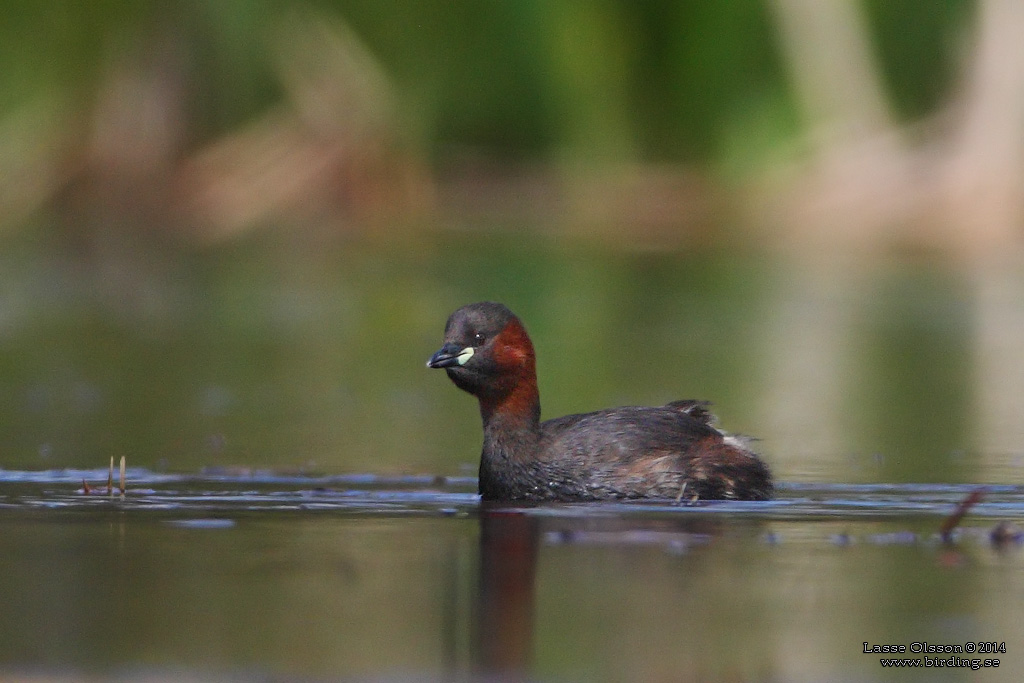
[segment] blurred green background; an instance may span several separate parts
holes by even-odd
[[[500,299],[519,313],[535,338],[545,416],[693,396],[713,400],[725,428],[755,435],[781,478],[791,480],[1014,481],[1021,457],[1024,361],[1020,248],[1024,59],[1016,38],[1024,20],[1011,4],[965,0],[809,3],[780,0],[415,3],[337,2],[59,2],[4,2],[0,35],[0,426],[0,465],[6,468],[98,466],[124,454],[133,465],[180,470],[217,466],[454,473],[474,470],[480,440],[476,406],[423,364],[438,344],[447,313],[470,300]]]

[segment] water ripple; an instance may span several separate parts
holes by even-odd
[[[411,513],[450,515],[475,511],[479,507],[474,478],[425,475],[398,476],[369,474],[315,475],[258,470],[210,470],[192,474],[159,472],[133,467],[127,471],[127,493],[122,497],[115,486],[112,496],[106,491],[107,470],[60,469],[33,471],[0,470],[0,507],[7,509],[66,509],[173,510],[198,514],[210,511],[327,511],[392,514]],[[671,501],[635,501],[504,506],[542,517],[737,515],[774,519],[846,519],[949,514],[979,484],[829,484],[781,483],[775,500],[765,502],[707,501],[685,506]],[[1024,520],[1024,486],[986,485],[984,499],[970,509],[970,517]],[[83,491],[82,481],[91,482],[89,495]]]

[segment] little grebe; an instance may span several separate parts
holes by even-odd
[[[623,407],[541,421],[533,345],[521,321],[501,303],[481,302],[457,309],[447,320],[443,347],[428,360],[429,368],[444,368],[455,385],[478,398],[483,421],[484,441],[479,472],[479,492],[485,500],[593,500],[643,498],[764,500],[771,497],[773,486],[768,466],[739,439],[716,430],[704,401],[680,400],[658,407]]]

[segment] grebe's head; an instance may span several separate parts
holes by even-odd
[[[427,362],[428,368],[443,368],[458,387],[481,398],[494,398],[510,393],[521,381],[536,384],[534,349],[525,329],[519,319],[503,304],[491,302],[482,302],[465,306],[452,313],[446,324],[443,346]]]

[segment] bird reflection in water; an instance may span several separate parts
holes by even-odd
[[[535,583],[539,529],[537,518],[514,508],[488,506],[485,502],[480,510],[480,556],[475,609],[474,664],[478,674],[516,680],[524,677],[532,665]]]
[[[708,544],[722,529],[715,520],[701,519],[676,520],[658,519],[643,520],[618,517],[554,517],[533,514],[531,508],[483,502],[479,511],[480,525],[478,571],[473,608],[474,617],[471,655],[474,671],[482,681],[530,680],[529,672],[533,671],[534,617],[538,552],[541,546],[552,548],[563,545],[623,547],[654,546],[674,555],[688,553],[691,549]]]

